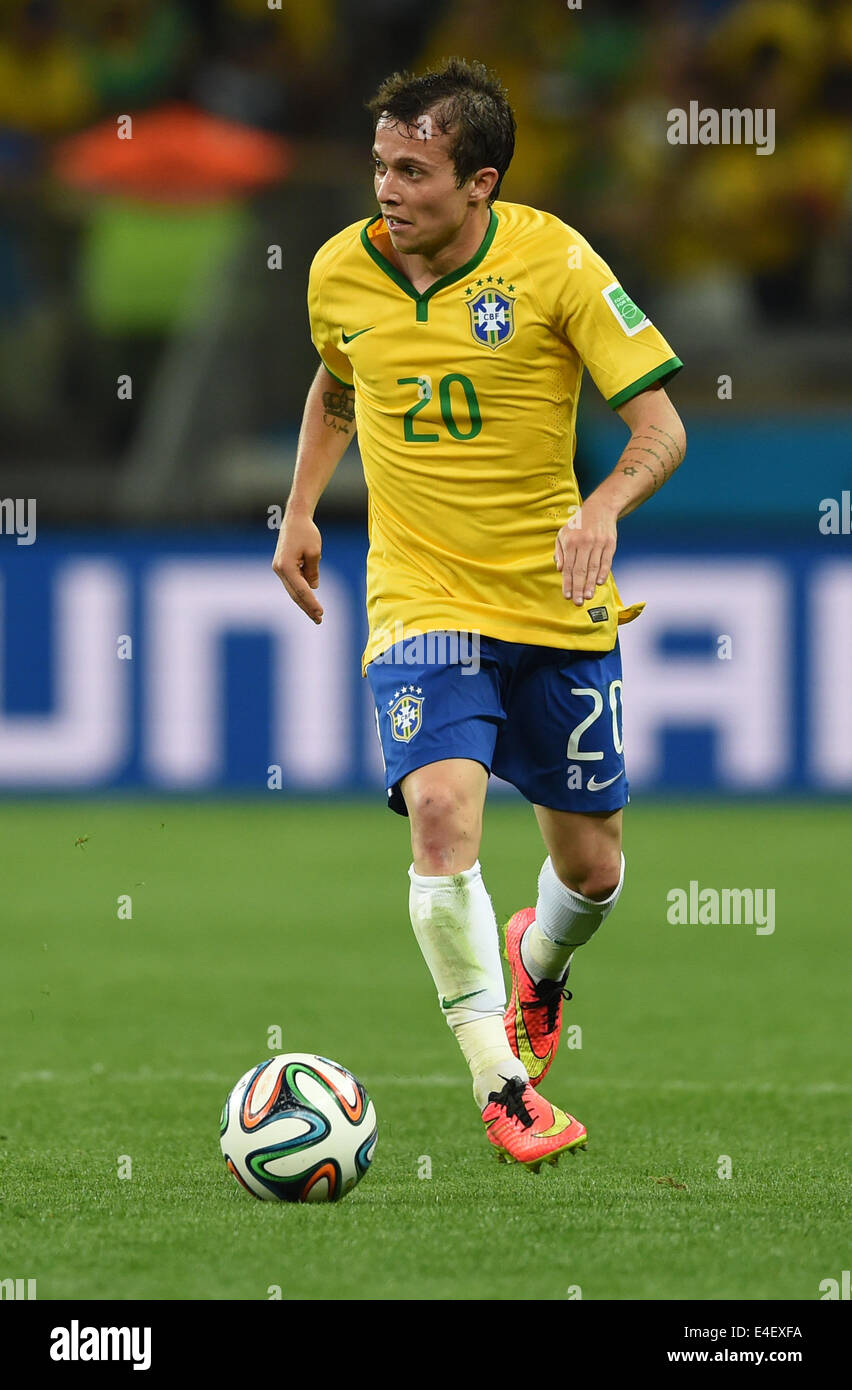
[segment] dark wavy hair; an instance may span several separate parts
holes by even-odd
[[[420,117],[430,112],[435,127],[440,133],[451,133],[450,155],[455,165],[457,188],[483,167],[496,167],[499,176],[489,202],[499,197],[503,177],[510,164],[514,150],[516,124],[506,91],[496,74],[477,61],[469,62],[456,56],[418,77],[406,72],[395,73],[384,81],[367,107],[373,117],[374,127],[383,116],[394,124],[413,128]]]

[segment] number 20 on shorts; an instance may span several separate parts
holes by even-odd
[[[580,750],[579,745],[581,737],[598,719],[604,710],[604,698],[599,690],[592,688],[572,688],[571,695],[591,698],[593,703],[591,711],[574,729],[569,738],[567,746],[567,758],[572,761],[601,761],[605,756],[603,751],[591,750]],[[612,723],[612,736],[615,752],[620,756],[623,752],[623,727],[619,727],[622,722],[622,679],[614,679],[608,686],[608,699]]]

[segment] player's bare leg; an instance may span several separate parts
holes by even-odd
[[[587,942],[616,905],[623,883],[624,861],[621,849],[622,810],[600,814],[557,811],[536,805],[535,811],[548,854],[539,876],[537,906],[514,914],[506,929],[506,948],[512,974],[512,995],[505,1016],[505,1029],[514,1053],[525,1063],[533,1087],[539,1084],[551,1066],[560,1036],[563,997],[571,997],[565,986],[574,950]]]
[[[487,781],[486,768],[470,759],[450,759],[428,764],[405,777],[400,784],[410,818],[413,861],[410,871],[410,912],[413,929],[436,986],[441,1009],[470,1067],[475,1098],[498,1156],[537,1168],[545,1161],[555,1162],[560,1153],[586,1144],[585,1127],[533,1093],[524,1064],[512,1053],[503,1026],[505,995],[495,914],[483,881],[478,858]]]
[[[622,809],[606,813],[582,813],[552,810],[539,806],[534,806],[537,820],[553,868],[561,883],[574,893],[601,903],[611,895],[621,880]]]
[[[431,763],[409,774],[400,784],[409,814],[414,872],[419,876],[439,876],[457,874],[471,869],[478,859],[488,775],[482,763],[456,758]]]

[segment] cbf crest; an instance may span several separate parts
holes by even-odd
[[[420,687],[411,686],[395,691],[393,699],[388,701],[388,713],[392,735],[395,740],[405,743],[410,742],[420,730],[422,722],[422,711],[423,699]]]
[[[472,334],[475,340],[486,345],[495,350],[510,339],[514,332],[514,300],[496,289],[487,289],[468,302]]]

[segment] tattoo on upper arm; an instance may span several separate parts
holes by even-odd
[[[355,394],[354,389],[344,387],[340,392],[328,391],[323,392],[323,420],[326,425],[335,430],[349,434],[349,425],[355,420]]]

